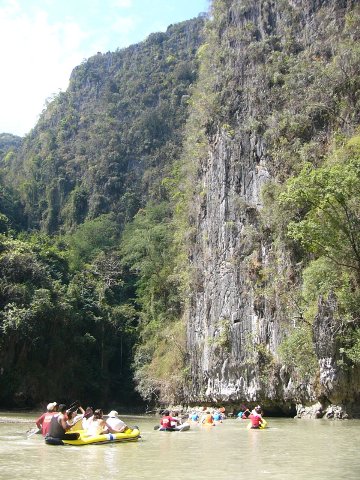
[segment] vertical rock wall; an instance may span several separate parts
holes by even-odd
[[[251,123],[251,119],[262,114],[266,117],[272,113],[271,96],[261,74],[263,64],[255,56],[250,62],[246,43],[236,43],[243,33],[255,28],[258,42],[284,41],[284,32],[291,30],[301,48],[306,48],[334,28],[344,29],[344,13],[353,6],[355,2],[298,0],[285,2],[260,1],[220,2],[228,11],[226,23],[218,33],[220,43],[228,37],[232,55],[220,68],[234,71],[232,79],[216,88],[228,89],[229,119],[214,122],[209,137],[209,151],[199,170],[198,186],[199,194],[196,200],[196,239],[191,253],[194,281],[188,323],[188,345],[191,369],[191,383],[188,395],[189,402],[220,402],[263,401],[265,405],[287,409],[296,403],[315,402],[319,392],[314,384],[296,385],[287,371],[278,361],[277,348],[283,337],[283,322],[280,301],[271,302],[264,296],[257,294],[258,272],[271,262],[273,245],[259,226],[259,213],[262,207],[261,188],[273,175],[274,167],[264,137]],[[282,263],[278,268],[283,269],[292,263],[290,252],[283,250]],[[325,372],[324,361],[320,357],[320,370]]]
[[[212,146],[204,170],[202,199],[199,209],[196,248],[193,254],[194,264],[197,271],[197,289],[194,293],[188,333],[191,347],[194,384],[193,399],[235,399],[249,394],[255,396],[258,386],[255,378],[239,367],[244,363],[248,355],[249,343],[256,339],[276,345],[274,325],[257,312],[247,266],[242,262],[253,250],[253,238],[249,238],[254,231],[249,229],[256,228],[257,209],[261,206],[259,192],[261,185],[268,176],[262,143],[253,138],[253,144],[244,146],[244,140],[238,143],[220,131],[213,139]],[[265,247],[262,252],[266,255]]]

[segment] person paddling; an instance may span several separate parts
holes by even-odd
[[[66,411],[66,404],[59,404],[59,415],[53,416],[51,420],[50,425],[49,431],[45,438],[45,443],[53,445],[61,445],[62,441],[65,437],[66,431],[69,430],[70,426],[67,422],[68,418]],[[77,439],[78,435],[75,433],[71,434],[68,434],[67,438],[70,440]]]
[[[263,421],[261,413],[262,413],[261,407],[259,406],[260,405],[256,406],[249,416],[249,418],[251,422],[251,429],[259,429],[261,426]]]
[[[206,411],[206,413],[204,417],[202,418],[201,423],[204,425],[208,425],[215,426],[213,415],[209,412],[211,411]]]
[[[249,409],[249,408],[242,404],[240,412],[238,414],[238,418],[245,420],[248,419],[251,413]]]
[[[199,414],[197,412],[193,412],[190,417],[191,420],[195,422],[198,422],[199,420]]]
[[[37,424],[38,429],[40,429],[42,434],[44,437],[48,434],[50,427],[50,423],[53,416],[58,414],[58,406],[56,402],[52,402],[47,405],[47,412],[43,413],[36,421],[36,426]]]
[[[163,416],[161,420],[160,421],[160,426],[159,430],[161,431],[170,430],[174,430],[175,427],[173,425],[174,423],[178,424],[178,420],[170,415],[170,413],[167,409],[163,412]]]
[[[213,415],[213,420],[216,422],[222,423],[223,419],[222,413],[220,411],[216,410]]]

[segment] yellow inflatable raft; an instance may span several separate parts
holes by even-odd
[[[84,430],[79,430],[75,432],[78,434],[78,438],[74,440],[63,439],[62,442],[65,445],[75,445],[77,446],[93,444],[104,444],[109,443],[122,442],[137,441],[140,436],[140,432],[138,428],[128,429],[122,433],[112,433],[104,434],[93,436],[87,436]]]
[[[122,433],[112,433],[104,434],[93,436],[87,436],[83,430],[80,430],[77,432],[79,436],[77,440],[67,440],[66,438],[62,440],[64,444],[73,445],[78,445],[99,444],[119,442],[137,441],[140,435],[140,431],[135,428],[133,429],[128,429]]]

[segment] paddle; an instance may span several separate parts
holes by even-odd
[[[77,400],[75,401],[71,404],[70,405],[67,410],[67,411],[71,412],[73,411],[77,411],[80,406],[80,402]]]
[[[41,433],[41,429],[37,428],[34,428],[30,430],[27,433],[27,438],[29,438],[33,436],[34,434],[38,434]]]

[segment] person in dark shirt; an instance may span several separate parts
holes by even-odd
[[[67,423],[68,418],[66,410],[66,405],[62,404],[59,407],[59,415],[53,416],[51,420],[50,425],[49,432],[45,438],[45,442],[48,444],[57,445],[63,445],[62,441],[65,437],[70,440],[74,440],[78,438],[78,433],[71,433],[66,435],[66,431],[72,426]]]

